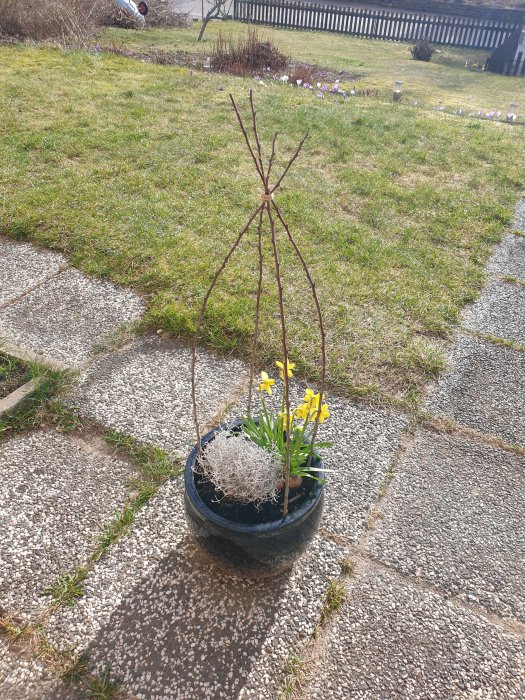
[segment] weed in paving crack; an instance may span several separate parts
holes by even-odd
[[[325,624],[332,614],[339,609],[346,596],[346,590],[343,584],[339,581],[331,579],[328,584],[324,599],[323,607],[321,612],[320,621],[321,625]]]
[[[73,606],[78,598],[84,595],[83,583],[89,570],[85,567],[78,567],[76,571],[72,574],[67,574],[59,575],[54,583],[43,590],[43,594],[51,596],[54,604],[59,605]]]
[[[284,680],[278,692],[277,697],[278,700],[290,700],[294,693],[299,678],[303,675],[305,668],[305,661],[298,655],[291,653],[286,662],[284,669]]]

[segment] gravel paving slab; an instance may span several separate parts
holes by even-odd
[[[9,303],[29,290],[57,273],[67,265],[67,260],[63,255],[37,248],[29,244],[17,242],[0,237],[0,306]]]
[[[69,572],[85,561],[93,548],[93,538],[99,530],[129,498],[128,479],[135,475],[128,464],[105,457],[84,443],[50,430],[44,430],[12,438],[0,446],[0,578],[0,608],[27,618],[45,607],[50,598],[40,596],[42,590],[55,581],[57,575]]]
[[[501,244],[496,247],[495,251],[488,264],[487,270],[491,275],[510,276],[525,281],[525,237],[508,233],[504,237]],[[525,214],[524,216],[524,232],[525,230]]]
[[[515,212],[512,226],[513,228],[525,233],[525,198],[521,199],[517,205]]]
[[[446,592],[482,605],[496,613],[525,622],[525,458],[461,437],[420,431],[399,465],[387,498],[383,503],[382,514],[368,540],[366,549],[376,558],[400,571],[422,577],[441,587]]]
[[[330,401],[331,418],[319,427],[319,439],[331,441],[334,445],[325,451],[324,465],[335,472],[327,473],[325,504],[322,525],[323,529],[356,542],[361,535],[371,506],[377,499],[379,490],[395,459],[402,433],[408,422],[406,416],[354,404],[350,401],[338,398]]]
[[[426,410],[482,432],[500,437],[512,443],[525,446],[525,353],[494,345],[477,338],[460,334],[456,338],[451,350],[450,358],[452,369],[445,373],[425,403]]]
[[[481,296],[477,302],[471,305],[464,311],[462,324],[465,328],[512,341],[525,346],[525,285],[497,281],[493,280],[484,289]]]
[[[137,339],[121,351],[101,358],[81,374],[79,385],[71,399],[83,415],[111,428],[171,450],[186,450],[196,442],[191,405],[191,352],[187,347],[173,341],[148,336]],[[245,365],[239,361],[220,358],[204,351],[199,351],[197,369],[199,405],[204,408],[200,412],[203,425],[224,408],[229,399],[246,379]]]
[[[101,342],[121,325],[138,319],[144,311],[144,303],[137,295],[130,291],[116,286],[106,281],[88,278],[75,269],[69,269],[42,286],[0,311],[0,336],[29,350],[59,360],[75,369],[88,360],[95,345]]]
[[[4,700],[74,700],[80,696],[74,691],[55,679],[49,671],[36,661],[12,646],[7,646],[4,641],[0,638],[0,697]]]
[[[434,593],[418,589],[390,574],[379,570],[369,569],[348,585],[348,598],[333,619],[321,646],[321,655],[314,667],[314,676],[303,690],[301,697],[310,700],[521,700],[525,695],[525,650],[523,641],[503,632],[483,619],[443,599]]]
[[[184,518],[182,481],[174,480],[165,484],[154,499],[140,512],[127,536],[114,545],[106,557],[97,564],[85,583],[86,594],[73,609],[62,609],[48,621],[47,635],[63,648],[76,644],[78,651],[87,651],[98,672],[110,663],[114,677],[123,679],[125,689],[136,697],[150,700],[200,698],[233,700],[238,697],[266,700],[272,696],[289,653],[306,642],[317,623],[328,578],[338,576],[345,551],[336,544],[317,538],[310,551],[294,568],[292,574],[265,581],[249,581],[227,577],[203,560],[187,531]]]

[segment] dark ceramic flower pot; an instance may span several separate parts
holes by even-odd
[[[317,531],[322,513],[324,497],[324,485],[314,480],[308,493],[286,518],[259,524],[246,524],[229,520],[213,511],[202,499],[197,488],[198,475],[195,471],[198,454],[196,445],[188,457],[185,469],[185,506],[187,520],[192,533],[203,550],[218,566],[235,574],[258,578],[276,575],[290,568],[297,559],[305,550]],[[206,434],[201,440],[202,447],[213,438],[218,431],[239,426],[240,420],[228,425],[224,424]],[[316,460],[316,467],[322,468],[322,461]],[[323,472],[315,473],[320,477],[325,477]]]

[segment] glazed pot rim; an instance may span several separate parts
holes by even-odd
[[[240,523],[230,520],[215,513],[202,499],[195,485],[195,472],[193,468],[197,460],[198,452],[196,444],[191,451],[186,462],[184,478],[186,494],[203,519],[210,521],[216,525],[241,534],[272,534],[277,530],[282,530],[299,523],[306,518],[322,496],[325,484],[315,481],[308,497],[291,513],[284,518],[265,523],[253,524]],[[211,430],[201,438],[201,447],[213,439],[218,432],[240,426],[242,422],[241,418],[227,423],[221,424]],[[318,463],[320,471],[324,467],[321,459]],[[324,478],[324,472],[318,471],[319,478]]]

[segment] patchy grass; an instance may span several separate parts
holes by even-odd
[[[375,100],[316,99],[315,94],[272,83],[255,91],[264,144],[279,130],[280,154],[276,174],[306,130],[311,134],[279,197],[282,210],[297,237],[316,280],[328,330],[329,382],[348,394],[407,404],[416,402],[426,382],[445,367],[445,342],[463,304],[474,299],[482,284],[484,263],[508,222],[524,181],[520,127],[464,120]],[[192,333],[199,305],[216,267],[261,195],[229,105],[228,90],[242,98],[254,81],[139,62],[113,55],[66,52],[47,47],[0,47],[0,94],[3,106],[1,153],[3,165],[1,232],[66,251],[82,270],[134,287],[150,295],[149,324],[188,338]],[[251,235],[233,260],[212,301],[205,321],[204,340],[218,350],[241,353],[249,349],[256,287],[255,236]],[[319,371],[314,309],[308,304],[300,270],[290,251],[281,246],[290,333],[290,355],[300,371],[314,379]],[[277,304],[269,267],[263,300],[262,362],[280,356]],[[366,41],[360,61],[393,61],[401,46]],[[308,34],[283,32],[293,49],[312,59],[317,49]],[[323,61],[343,65],[346,38],[329,36],[334,45]],[[444,76],[459,76],[459,69],[437,63]],[[456,80],[475,81],[490,77],[464,73]],[[409,59],[403,69],[419,71],[422,65]],[[421,86],[431,84],[430,74],[418,74]],[[193,42],[193,29],[176,31]]]
[[[28,370],[29,374],[28,378],[38,379],[38,384],[35,390],[17,409],[0,419],[0,442],[15,433],[48,425],[52,425],[60,431],[69,431],[74,429],[78,426],[79,420],[75,411],[65,406],[60,399],[60,395],[69,384],[71,377],[66,373],[49,369],[40,365],[30,364]]]

